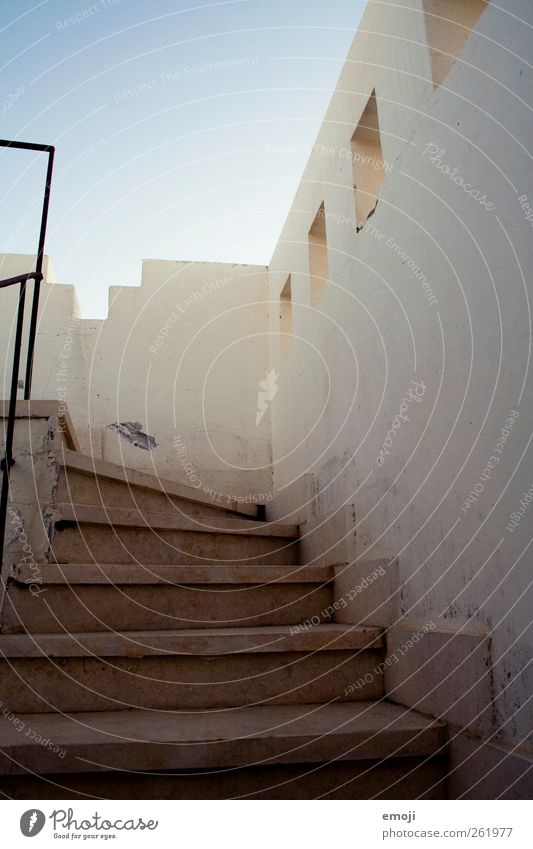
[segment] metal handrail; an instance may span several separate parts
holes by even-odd
[[[7,278],[3,280],[0,280],[0,288],[6,288],[11,285],[12,285],[33,279],[42,279],[44,275],[34,272],[30,273],[16,276],[11,278]]]
[[[17,314],[17,321],[13,351],[13,359],[4,457],[0,464],[3,474],[0,498],[0,570],[2,566],[10,480],[10,469],[14,462],[13,453],[13,444],[16,414],[16,407],[18,390],[24,316],[27,283],[34,279],[34,286],[28,338],[24,387],[24,399],[30,401],[35,343],[41,282],[43,278],[44,253],[55,148],[53,146],[14,141],[0,140],[0,147],[5,147],[23,150],[29,150],[48,153],[48,159],[35,271],[9,278],[0,281],[0,290],[19,283],[20,287]]]

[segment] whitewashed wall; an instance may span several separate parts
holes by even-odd
[[[369,4],[270,266],[270,298],[275,299],[291,273],[293,340],[286,355],[281,353],[277,310],[271,310],[272,360],[280,374],[280,389],[272,405],[275,500],[279,517],[295,506],[301,516],[306,492],[319,490],[319,510],[323,515],[353,501],[357,509],[357,551],[366,555],[398,554],[402,587],[401,608],[405,621],[488,633],[491,641],[491,722],[499,740],[521,742],[530,724],[530,713],[524,705],[532,683],[524,668],[531,646],[525,631],[530,621],[530,529],[533,515],[531,461],[528,451],[531,436],[530,311],[533,239],[526,201],[533,207],[533,175],[529,150],[533,131],[531,58],[532,4],[522,0],[487,7],[443,86],[433,90],[421,2]],[[358,235],[353,228],[355,209],[351,164],[346,154],[355,128],[371,90],[376,89],[383,154],[388,169],[374,216]],[[308,232],[321,202],[325,202],[330,280],[317,304],[309,305]],[[524,513],[515,528],[510,517]]]
[[[267,275],[264,267],[148,260],[144,262],[141,287],[111,287],[109,298],[109,313],[106,320],[79,320],[72,286],[43,285],[32,397],[63,400],[72,416],[83,450],[99,457],[221,493],[263,502],[272,497],[270,423],[268,410],[256,426],[259,383],[265,378],[268,362],[268,340]],[[31,268],[31,258],[10,256],[3,261],[1,272],[8,276]],[[7,325],[16,309],[15,291],[2,301],[5,306],[2,338],[5,352],[11,334]]]

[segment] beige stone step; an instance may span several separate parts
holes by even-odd
[[[98,772],[102,782],[110,770],[131,771],[183,770],[266,767],[276,764],[315,764],[333,761],[379,761],[383,759],[406,759],[405,771],[411,767],[410,759],[444,756],[447,734],[445,724],[389,703],[365,701],[358,703],[259,706],[214,712],[161,712],[132,710],[106,713],[80,713],[72,715],[29,714],[18,716],[21,731],[5,719],[0,722],[0,749],[6,754],[1,770],[9,775],[30,771],[44,774]],[[39,743],[38,738],[51,742],[49,747]]]
[[[196,514],[222,515],[227,514],[239,514],[257,517],[257,505],[217,493],[215,497],[195,488],[107,461],[101,460],[70,450],[64,450],[61,459],[61,469],[58,486],[58,500],[68,503],[72,502],[112,507],[118,503],[125,507],[144,510],[172,512],[176,510]]]
[[[330,619],[332,614],[333,570],[328,568],[277,566],[157,566],[153,568],[112,564],[101,568],[93,564],[42,565],[37,576],[34,568],[18,566],[14,579],[9,581],[2,616],[1,633],[51,633],[67,631],[138,630],[202,628],[266,625],[285,625]]]
[[[32,800],[28,804],[34,804],[34,800],[101,799],[230,800],[235,799],[274,800],[395,800],[405,800],[404,806],[407,811],[417,799],[447,799],[446,779],[447,763],[446,756],[438,756],[388,758],[379,760],[353,761],[333,760],[326,763],[300,764],[280,764],[200,770],[148,772],[113,771],[107,775],[101,772],[73,773],[39,776],[35,774],[0,776],[0,791],[8,798]]]
[[[44,654],[49,657],[142,657],[154,655],[169,655],[204,656],[268,653],[277,653],[283,651],[309,652],[347,650],[384,649],[385,643],[381,629],[328,623],[311,627],[291,626],[278,626],[195,629],[180,631],[145,631],[44,634],[0,636],[0,656],[11,659],[32,657],[39,658]]]
[[[33,585],[37,583],[52,584],[63,584],[66,580],[70,584],[106,584],[110,582],[117,584],[150,584],[168,582],[178,585],[197,584],[256,584],[279,583],[325,583],[334,579],[335,567],[318,565],[286,565],[281,564],[259,565],[223,562],[214,564],[185,564],[165,565],[155,564],[148,566],[134,564],[96,563],[38,564],[37,573],[35,567],[21,565],[15,568],[15,578],[20,584]]]
[[[172,564],[231,562],[266,564],[296,564],[298,560],[298,526],[278,523],[259,523],[250,519],[222,516],[213,519],[115,508],[109,510],[91,505],[62,504],[58,508],[51,548],[51,559],[57,562],[90,562],[159,564],[163,565]]]
[[[182,631],[75,634],[0,635],[0,699],[4,707],[16,712],[115,710],[128,708],[179,709],[219,708],[267,703],[287,704],[369,699],[382,696],[383,684],[378,665],[383,659],[383,637],[379,629],[327,624],[301,630],[278,626],[247,628],[194,629]],[[356,688],[353,683],[367,676],[364,687]]]
[[[297,540],[264,536],[247,536],[228,534],[209,534],[186,531],[164,531],[134,528],[108,527],[96,525],[84,525],[79,527],[61,527],[55,529],[51,547],[51,560],[60,563],[78,562],[85,561],[151,565],[234,563],[257,565],[277,564],[296,565],[299,561],[299,549]]]
[[[299,534],[298,525],[273,522],[259,522],[250,518],[245,518],[222,515],[214,517],[196,517],[167,512],[156,512],[118,507],[108,508],[92,505],[65,503],[59,503],[56,510],[56,522],[61,523],[78,523],[100,525],[111,525],[115,527],[132,527],[144,529],[186,531],[210,534],[236,534],[250,536],[285,538],[297,538]]]

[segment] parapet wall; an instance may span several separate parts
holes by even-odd
[[[83,452],[182,482],[220,494],[238,495],[261,503],[272,497],[271,472],[270,416],[268,409],[256,425],[259,384],[265,377],[268,360],[267,276],[265,267],[147,260],[143,265],[141,287],[110,287],[108,317],[104,320],[80,320],[72,286],[43,285],[32,398],[60,400],[69,409]],[[9,292],[9,299],[3,296],[3,345],[6,353],[10,336],[9,323],[16,310],[16,292]],[[8,257],[0,264],[16,273],[31,267],[32,257]]]

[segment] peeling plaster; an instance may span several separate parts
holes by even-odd
[[[120,435],[134,446],[149,451],[158,446],[153,436],[147,434],[142,431],[142,424],[138,422],[116,422],[106,426],[112,430],[116,430]]]

